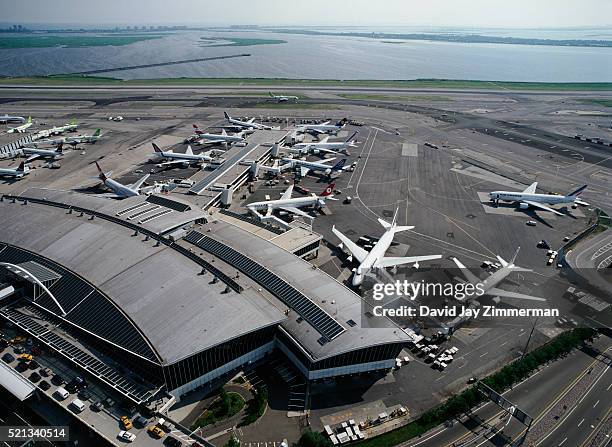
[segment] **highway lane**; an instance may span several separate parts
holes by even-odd
[[[554,430],[538,445],[545,446],[581,446],[598,428],[599,423],[606,418],[611,410],[612,394],[612,387],[611,376],[609,373],[609,366],[598,379],[594,386],[579,401],[576,406],[570,409],[568,413],[558,424]]]
[[[576,350],[564,358],[550,364],[518,385],[503,394],[505,398],[518,405],[525,411],[533,416],[545,411],[562,396],[571,389],[576,382],[598,361],[586,352]],[[464,418],[459,422],[455,422],[452,427],[440,427],[421,437],[401,444],[402,447],[413,447],[420,446],[425,447],[459,445],[479,445],[483,442],[481,421],[494,425],[499,425],[502,421],[498,418],[504,413],[495,405],[488,403],[474,412],[475,418]],[[607,349],[610,345],[610,339],[603,336],[594,344],[601,350]],[[522,425],[511,426],[508,432],[520,432]],[[484,429],[486,433],[490,433],[488,429]],[[473,439],[477,440],[473,443],[469,443]]]

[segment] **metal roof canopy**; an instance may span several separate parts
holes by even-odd
[[[8,365],[3,362],[0,362],[0,385],[21,401],[23,401],[30,397],[34,392],[36,388],[32,383],[15,371]]]

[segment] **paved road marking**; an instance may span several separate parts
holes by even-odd
[[[593,405],[593,409],[594,408],[599,404],[600,400],[596,400],[598,401]]]
[[[480,357],[482,357],[488,354],[488,351],[479,356]]]
[[[562,446],[567,440],[568,439],[567,437],[562,440],[564,441],[560,441],[562,442],[558,444],[558,446]]]
[[[578,424],[577,426],[580,427],[581,425],[585,420],[584,417]]]

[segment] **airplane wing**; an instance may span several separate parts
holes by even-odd
[[[303,178],[304,177],[310,172],[310,168],[309,168],[302,166],[300,168],[300,174]]]
[[[327,143],[328,139],[329,141],[329,136],[324,137],[321,141],[320,139],[319,143]]]
[[[523,193],[528,194],[534,194],[536,191],[536,187],[537,189],[538,182],[534,182],[523,191]]]
[[[470,283],[475,284],[480,283],[481,281],[478,277],[471,272],[467,267],[460,262],[457,258],[453,257],[452,259],[461,271],[463,275]]]
[[[39,154],[34,154],[32,155],[26,159],[25,163],[28,163],[37,159],[41,157],[41,155]]]
[[[295,207],[285,206],[280,206],[277,208],[291,213],[297,215],[311,219],[315,219],[311,216],[305,212]]]
[[[442,255],[425,255],[423,256],[401,257],[384,257],[378,261],[375,265],[378,267],[392,267],[404,264],[415,263],[425,261],[433,260],[442,258]]]
[[[292,198],[291,197],[294,185],[290,185],[284,192],[281,197],[280,200],[284,200]]]
[[[311,128],[307,131],[318,134],[325,134],[326,132],[326,131],[313,128]]]
[[[245,122],[250,124],[253,123],[255,118],[252,118],[247,121]]]
[[[369,253],[364,249],[360,247],[339,231],[332,227],[332,232],[340,239],[343,244],[360,263],[366,258]]]
[[[583,206],[590,206],[590,204],[586,202],[579,199],[575,199],[574,202],[576,204]]]
[[[521,299],[535,301],[547,301],[544,298],[536,297],[524,294],[513,292],[508,291],[497,288],[491,288],[486,291],[486,294],[492,296],[497,296],[507,298]]]
[[[138,190],[142,185],[150,176],[150,174],[145,174],[143,177],[133,184],[129,185],[128,187],[131,189]]]
[[[181,164],[181,165],[189,162],[188,160],[184,160],[176,159],[178,160],[174,160],[163,162],[156,165],[159,167],[161,167],[174,165]]]
[[[541,203],[537,202],[523,200],[522,202],[527,204],[533,207],[548,211],[561,216],[565,215],[556,210]]]
[[[320,161],[319,163],[325,164],[330,163],[335,160],[336,160],[337,157],[331,157]]]

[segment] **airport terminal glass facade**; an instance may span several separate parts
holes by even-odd
[[[270,326],[241,336],[186,358],[178,362],[164,367],[164,375],[166,384],[168,389],[172,390],[199,378],[207,373],[230,363],[234,360],[247,354],[267,344],[273,342],[276,330],[276,326]]]

